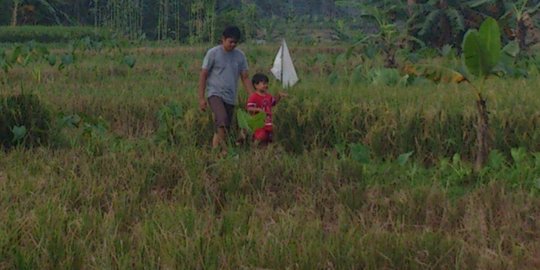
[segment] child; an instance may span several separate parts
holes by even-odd
[[[247,103],[247,110],[253,114],[261,112],[266,113],[265,126],[254,131],[253,138],[256,144],[267,144],[272,142],[273,125],[272,124],[272,107],[278,103],[282,97],[286,97],[287,94],[281,92],[275,97],[268,93],[268,84],[269,80],[267,76],[258,72],[252,77],[252,82],[255,92],[249,96]]]

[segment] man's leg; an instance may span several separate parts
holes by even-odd
[[[221,146],[221,152],[226,154],[227,150],[227,146],[226,141],[227,130],[230,125],[233,110],[234,106],[224,103],[220,97],[212,96],[208,98],[209,104],[214,114],[215,125],[216,129],[212,141],[212,148],[216,149]]]
[[[215,133],[214,133],[212,145],[214,149],[215,149],[221,146],[222,150],[225,151],[226,151],[226,128],[224,127],[218,127]]]

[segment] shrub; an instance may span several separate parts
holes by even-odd
[[[49,135],[51,119],[51,113],[40,101],[37,96],[30,94],[21,94],[0,98],[0,143],[3,147],[8,149],[16,145],[22,145],[29,147],[46,144],[49,142]]]

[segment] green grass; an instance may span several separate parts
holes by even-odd
[[[199,113],[196,102],[197,76],[205,48],[160,47],[78,52],[75,63],[62,70],[41,63],[27,67],[16,66],[6,74],[0,72],[1,96],[23,92],[36,94],[53,113],[52,140],[48,146],[29,149],[18,147],[0,154],[0,269],[71,268],[280,269],[535,269],[540,265],[537,257],[539,230],[540,152],[537,109],[540,105],[537,88],[539,77],[535,75],[526,80],[490,79],[487,94],[495,149],[484,171],[475,174],[469,161],[474,153],[474,93],[468,86],[422,84],[406,87],[373,86],[363,80],[351,83],[346,74],[347,67],[371,63],[355,57],[342,65],[332,65],[332,57],[342,49],[312,48],[292,50],[302,82],[290,91],[290,97],[275,108],[276,143],[267,149],[251,149],[247,146],[232,148],[229,156],[219,159],[210,148],[212,118],[210,113]],[[276,48],[268,46],[245,48],[253,72],[267,70]],[[359,162],[349,144],[362,143],[370,152],[370,162]],[[169,114],[175,125],[167,127],[157,116],[165,108],[177,108],[182,114]],[[137,62],[133,70],[120,62],[124,54],[136,55]],[[399,164],[398,155],[414,150],[410,159]],[[278,82],[271,81],[271,90],[278,90]],[[328,77],[335,72],[341,77],[334,81]],[[318,52],[325,60],[312,60]]]

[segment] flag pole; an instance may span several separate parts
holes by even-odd
[[[285,81],[283,77],[284,63],[284,48],[285,40],[283,37],[281,47],[281,74],[280,76],[282,81],[282,85],[285,85]]]

